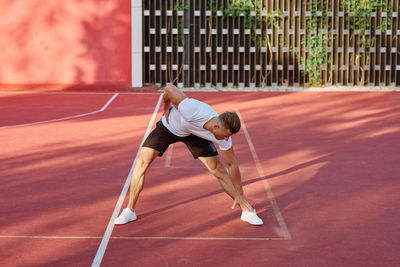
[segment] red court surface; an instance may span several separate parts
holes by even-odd
[[[232,201],[222,190],[217,181],[181,144],[172,145],[164,156],[155,161],[148,171],[145,186],[136,207],[138,220],[126,225],[107,228],[138,150],[160,98],[159,93],[32,93],[0,92],[0,266],[91,266],[103,243],[104,250],[99,263],[103,266],[400,266],[400,228],[397,224],[400,220],[400,167],[399,162],[400,140],[400,93],[320,92],[276,93],[188,92],[189,96],[207,102],[219,112],[227,110],[238,111],[242,119],[242,130],[232,138],[241,170],[244,189],[265,225],[257,228],[241,221],[239,208],[231,209]],[[155,122],[161,117],[161,109],[156,113]]]

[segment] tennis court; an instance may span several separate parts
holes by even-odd
[[[399,266],[400,176],[399,158],[400,142],[400,94],[396,92],[187,92],[188,96],[208,103],[218,112],[237,111],[242,121],[242,130],[232,138],[239,164],[245,192],[264,222],[262,227],[251,226],[241,221],[239,208],[231,210],[232,201],[223,191],[216,179],[179,143],[171,146],[163,157],[156,159],[148,171],[145,186],[137,205],[138,220],[123,226],[113,226],[113,220],[126,204],[127,179],[142,141],[162,115],[161,93],[157,92],[5,92],[0,93],[0,266],[274,266]]]

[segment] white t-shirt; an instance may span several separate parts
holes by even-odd
[[[177,136],[182,137],[188,136],[191,134],[195,135],[218,144],[219,148],[224,151],[230,149],[232,146],[232,141],[230,136],[228,140],[217,140],[214,135],[209,131],[203,128],[204,124],[212,118],[218,116],[218,114],[212,107],[207,104],[197,100],[189,98],[185,98],[185,99],[181,101],[178,107],[178,110],[173,107],[172,108],[169,115],[169,122],[168,124],[164,115],[162,118],[162,122],[165,127],[171,132]]]

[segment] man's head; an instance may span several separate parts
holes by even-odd
[[[241,124],[240,120],[238,116],[235,112],[224,112],[218,116],[218,125],[213,129],[213,133],[216,138],[216,139],[221,140],[223,139],[228,140],[228,139],[231,135],[236,133],[240,130]]]

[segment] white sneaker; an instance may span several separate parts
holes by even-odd
[[[243,210],[242,212],[241,219],[243,221],[245,221],[251,224],[252,225],[263,225],[263,223],[262,219],[258,217],[255,210],[252,212]]]
[[[137,219],[137,217],[134,211],[132,211],[128,208],[125,208],[121,213],[119,216],[119,217],[114,220],[114,224],[120,225],[118,224],[124,224],[128,223]]]

